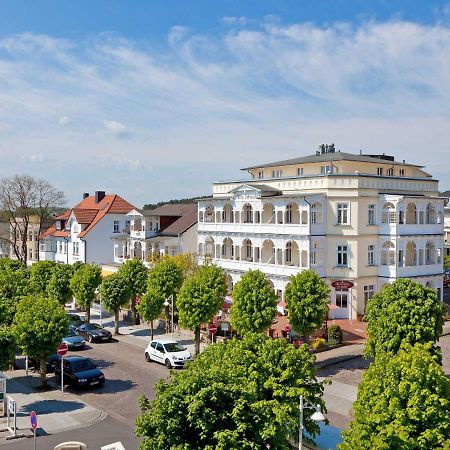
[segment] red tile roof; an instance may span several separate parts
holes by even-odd
[[[89,196],[84,199],[73,208],[68,210],[56,218],[58,220],[67,220],[73,212],[78,223],[88,226],[78,235],[82,238],[107,214],[125,214],[136,208],[131,204],[129,203],[121,197],[115,194],[106,195],[100,202],[96,203],[95,196]],[[64,230],[56,231],[56,225],[54,225],[40,235],[40,240],[51,235],[57,237],[67,237],[70,233]]]

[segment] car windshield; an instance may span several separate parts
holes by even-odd
[[[70,329],[69,332],[69,334],[65,337],[75,337],[78,335],[72,330],[74,329]]]
[[[72,370],[74,373],[89,370],[97,368],[96,367],[92,361],[87,359],[88,360],[81,360],[72,362],[71,365]]]
[[[167,352],[178,352],[183,351],[185,350],[183,346],[182,346],[178,343],[165,343],[164,346]]]
[[[101,326],[97,324],[86,324],[85,329],[88,330],[96,330],[103,329],[102,326]]]

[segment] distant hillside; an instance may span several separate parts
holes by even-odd
[[[202,199],[208,198],[211,196],[200,196],[198,197],[190,198],[178,199],[174,199],[167,201],[163,201],[153,204],[145,204],[143,208],[144,209],[149,209],[151,210],[163,205],[168,204],[180,204],[193,203],[197,203],[197,200]]]

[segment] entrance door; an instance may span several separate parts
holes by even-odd
[[[339,319],[349,319],[349,310],[350,296],[348,290],[336,290],[334,296],[333,303],[334,307],[330,309],[330,318]]]

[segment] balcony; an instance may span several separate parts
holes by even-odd
[[[379,266],[378,274],[380,277],[393,278],[411,278],[421,276],[427,276],[431,275],[442,274],[443,270],[442,264],[430,264],[428,265],[420,265],[399,267],[393,266]]]
[[[309,224],[288,224],[266,223],[236,223],[214,222],[198,222],[198,229],[200,231],[213,233],[216,232],[232,233],[255,234],[262,233],[260,234],[301,235],[308,236],[310,233],[310,229]]]

